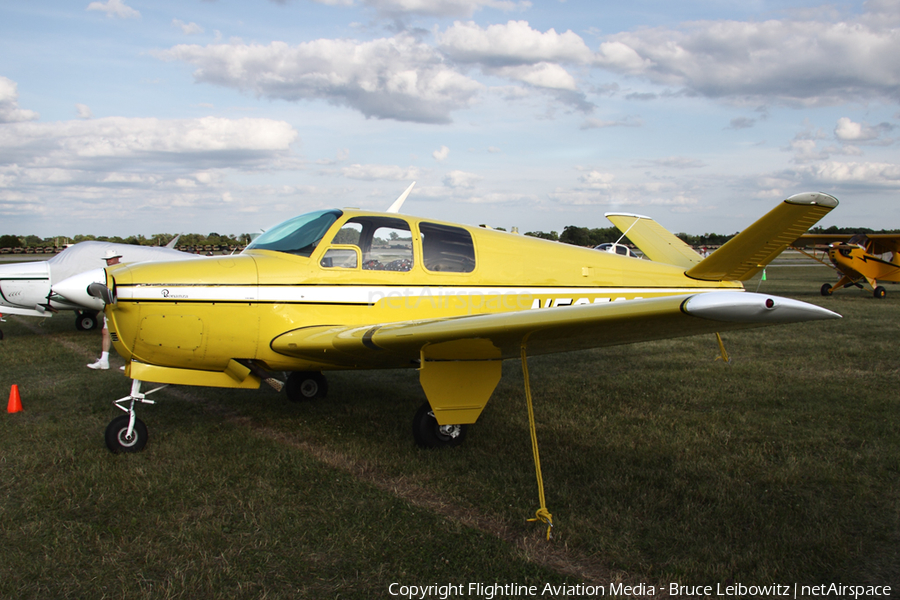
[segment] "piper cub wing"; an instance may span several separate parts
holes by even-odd
[[[872,289],[875,298],[884,298],[887,290],[878,282],[900,282],[900,234],[838,234],[834,235],[818,234],[803,234],[791,244],[795,249],[825,264],[817,257],[806,252],[805,248],[819,246],[827,246],[827,254],[833,268],[838,271],[840,278],[836,284],[822,284],[821,291],[822,296],[830,296],[835,290],[852,285],[862,287],[860,282],[865,281]]]
[[[467,426],[477,420],[500,379],[502,360],[558,352],[784,323],[840,317],[831,311],[793,300],[744,292],[739,281],[713,278],[709,268],[700,279],[690,273],[706,261],[691,266],[644,261],[525,236],[408,216],[346,209],[317,211],[286,221],[257,238],[241,255],[171,263],[115,266],[100,272],[106,283],[67,287],[69,293],[103,299],[115,348],[128,362],[125,373],[134,380],[131,394],[116,402],[125,413],[107,427],[106,443],[113,452],[140,450],[146,442],[146,427],[135,417],[134,404],[147,401],[141,382],[255,388],[281,370],[292,372],[284,387],[290,400],[322,397],[328,387],[322,372],[341,369],[416,368],[427,400],[413,421],[414,438],[422,446],[453,446],[462,442]],[[781,229],[794,227],[838,204],[831,196],[808,195],[805,205],[791,198],[794,220],[779,222]]]

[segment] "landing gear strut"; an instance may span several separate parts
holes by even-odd
[[[137,418],[134,409],[135,402],[155,405],[154,401],[146,399],[146,396],[168,386],[163,385],[145,393],[140,393],[142,382],[138,380],[133,380],[130,395],[119,399],[114,402],[115,406],[128,414],[117,417],[111,421],[106,430],[105,435],[106,444],[109,450],[114,453],[132,453],[141,451],[145,447],[148,438],[147,427],[141,420]]]

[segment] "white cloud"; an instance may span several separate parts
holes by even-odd
[[[527,21],[509,21],[506,25],[498,24],[483,28],[473,22],[463,23],[458,22],[436,37],[441,50],[456,61],[464,63],[477,63],[492,67],[499,67],[547,62],[556,63],[560,62],[586,64],[592,61],[592,53],[581,37],[571,31],[559,35],[553,28],[543,33],[531,28]]]
[[[593,118],[587,118],[580,127],[582,130],[593,129],[600,129],[614,127],[642,127],[644,124],[643,120],[637,117],[628,116],[621,119],[612,121]]]
[[[0,76],[0,123],[15,123],[39,119],[39,114],[33,111],[19,108],[18,103],[18,95],[17,84],[10,79]]]
[[[401,181],[414,180],[419,178],[419,170],[414,167],[407,167],[405,168],[394,165],[371,165],[353,164],[341,169],[341,174],[347,178],[354,179],[372,181],[378,180],[397,181]]]
[[[796,173],[807,185],[838,187],[842,189],[885,189],[900,190],[900,165],[889,163],[873,162],[872,163],[825,161],[819,164],[807,166],[799,169]]]
[[[78,118],[81,119],[89,119],[93,118],[92,112],[88,106],[80,103],[75,105]]]
[[[884,133],[892,130],[894,128],[890,124],[884,123],[875,126],[871,126],[865,123],[859,123],[852,121],[850,118],[844,117],[839,119],[835,128],[834,132],[837,139],[842,142],[852,142],[856,143],[865,142],[872,142],[876,140]]]
[[[535,87],[573,91],[577,89],[575,78],[567,72],[564,68],[557,64],[543,62],[532,65],[523,65],[507,66],[490,69],[490,74],[526,83]]]
[[[289,157],[290,146],[298,135],[288,123],[264,119],[244,119],[232,120],[212,117],[186,120],[135,119],[116,117],[51,123],[22,123],[5,125],[7,135],[0,136],[0,170],[22,185],[72,183],[78,185],[115,183],[146,183],[145,175],[150,171],[162,179],[209,168],[254,170]]]
[[[579,178],[580,182],[585,186],[592,189],[608,189],[615,179],[615,175],[611,173],[603,172],[592,170]]]
[[[231,221],[235,231],[252,229],[235,214],[258,206],[277,207],[279,194],[263,186],[249,187],[228,177],[251,178],[260,171],[297,169],[300,163],[292,156],[291,147],[298,134],[288,123],[266,119],[231,119],[213,118],[172,120],[122,118],[118,117],[50,123],[15,123],[3,125],[5,135],[0,135],[0,218],[31,219],[52,215],[56,227],[74,232],[122,231],[122,227],[134,227],[146,233],[150,223],[165,229],[176,219]],[[235,194],[235,212],[220,214],[222,197],[225,192]]]
[[[187,35],[200,34],[204,32],[203,28],[197,24],[193,22],[189,23],[185,23],[178,19],[173,19],[172,24],[175,27],[181,29],[184,34]]]
[[[406,35],[366,42],[321,39],[293,46],[280,42],[273,42],[266,46],[238,43],[203,46],[179,45],[158,54],[162,59],[184,61],[197,66],[194,76],[197,81],[248,91],[260,96],[291,101],[323,99],[333,104],[352,107],[368,117],[430,123],[448,123],[451,112],[468,106],[484,86],[448,67],[434,49]]]
[[[381,13],[391,15],[414,14],[427,15],[441,17],[467,17],[484,8],[492,8],[507,11],[527,8],[532,4],[527,1],[516,2],[508,0],[363,0],[364,4],[376,9]],[[315,0],[328,4],[350,4],[352,0]]]
[[[676,87],[689,93],[711,97],[750,100],[771,97],[782,102],[806,105],[827,105],[877,97],[895,101],[900,98],[900,64],[892,58],[900,53],[900,36],[896,30],[864,23],[858,22],[831,23],[818,21],[771,20],[762,22],[706,21],[686,23],[679,30],[665,28],[643,29],[609,36],[600,46],[595,65],[628,75],[640,76],[660,85]]]
[[[446,159],[449,155],[450,149],[446,146],[441,146],[441,148],[437,150],[432,153],[433,158],[439,162],[441,162]]]
[[[115,17],[124,19],[135,18],[141,18],[140,12],[128,6],[121,0],[107,0],[106,3],[96,1],[89,4],[86,10],[91,11],[101,11],[106,13],[109,18]]]
[[[483,177],[473,173],[463,172],[465,171],[456,170],[447,173],[443,180],[444,185],[451,188],[474,188],[477,183],[483,179]]]

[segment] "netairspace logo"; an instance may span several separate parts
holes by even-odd
[[[774,598],[783,597],[795,599],[802,598],[851,598],[855,600],[870,598],[886,598],[891,596],[892,588],[888,586],[866,585],[848,585],[837,583],[815,585],[783,584],[774,583],[764,585],[724,584],[701,586],[672,583],[660,585],[611,583],[605,585],[565,584],[556,585],[548,583],[541,585],[502,584],[496,583],[440,584],[436,583],[424,586],[393,583],[389,585],[388,591],[391,596],[413,600],[445,600],[456,597],[493,599],[519,597],[545,597],[560,598],[571,597],[596,598],[608,596],[651,597],[665,592],[671,597],[760,597]]]

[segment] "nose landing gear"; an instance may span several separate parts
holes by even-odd
[[[145,393],[141,392],[142,381],[133,379],[130,395],[119,399],[114,402],[115,406],[128,414],[117,417],[111,421],[106,430],[105,435],[106,444],[109,450],[114,453],[132,453],[139,452],[145,447],[148,437],[147,428],[143,421],[136,417],[134,407],[135,403],[156,404],[153,400],[146,399],[147,396],[168,386],[163,385]]]

